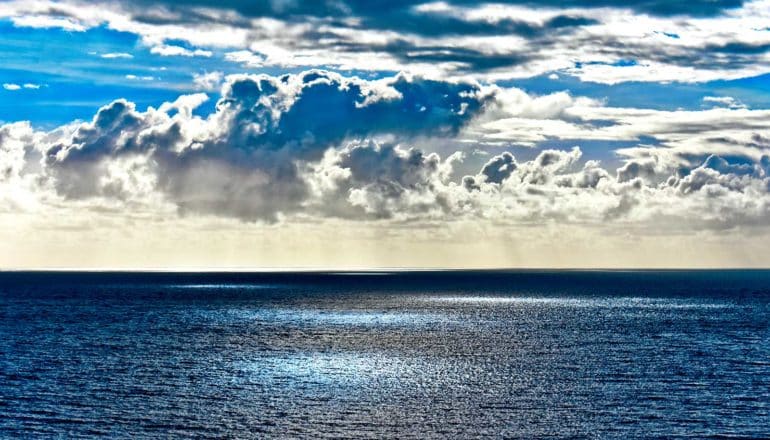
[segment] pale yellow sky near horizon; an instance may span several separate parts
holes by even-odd
[[[0,269],[158,269],[179,270],[212,269],[228,270],[297,269],[442,268],[701,268],[770,267],[770,255],[766,251],[770,236],[767,231],[707,231],[686,233],[650,234],[628,228],[617,233],[605,228],[560,225],[554,222],[541,226],[509,227],[479,222],[457,222],[434,226],[427,225],[400,227],[386,223],[335,221],[265,225],[217,219],[202,222],[198,219],[173,218],[160,222],[102,220],[78,226],[65,225],[55,220],[31,221],[0,215],[3,234],[0,241]]]

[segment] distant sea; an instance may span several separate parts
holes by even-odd
[[[770,438],[770,271],[544,271],[535,270],[362,273],[155,273],[0,272],[0,438],[491,438]]]

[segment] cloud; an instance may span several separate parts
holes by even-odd
[[[104,53],[100,55],[101,58],[108,59],[129,59],[133,58],[133,55],[129,54],[130,53],[118,52],[112,52],[110,53]]]
[[[23,123],[7,124],[0,128],[0,182],[5,182],[19,177],[22,170],[25,166],[25,149],[26,145],[31,139],[33,132],[29,124]]]
[[[504,152],[503,154],[496,156],[486,163],[479,173],[484,176],[486,182],[495,183],[499,184],[510,177],[510,175],[519,167],[513,155],[509,152]]]
[[[196,89],[201,90],[209,91],[214,90],[220,87],[223,80],[224,76],[223,72],[217,71],[212,72],[208,72],[199,74],[193,74],[193,83]]]
[[[58,28],[74,32],[83,32],[88,28],[71,17],[60,17],[44,15],[22,15],[10,17],[15,25],[20,27],[41,28]]]
[[[200,49],[191,50],[180,46],[170,45],[161,45],[150,48],[150,53],[163,56],[172,56],[195,57],[210,57],[214,54],[211,51]]]
[[[610,84],[629,81],[665,81],[696,82],[742,78],[766,73],[769,67],[770,35],[765,28],[770,15],[767,0],[745,2],[737,0],[688,2],[548,1],[503,1],[478,5],[469,1],[434,2],[400,1],[387,4],[355,1],[325,2],[262,2],[258,5],[236,1],[217,2],[199,1],[192,5],[173,2],[105,2],[87,6],[73,2],[40,0],[34,3],[10,0],[0,11],[0,16],[10,17],[17,26],[47,26],[81,30],[102,26],[136,34],[152,53],[164,56],[212,57],[214,48],[226,50],[225,60],[253,67],[332,67],[345,70],[400,71],[435,77],[469,77],[492,81],[552,74],[577,76],[580,80]]]
[[[308,182],[301,174],[302,163],[318,161],[326,150],[348,139],[396,136],[401,139],[423,136],[452,136],[484,107],[490,98],[476,84],[435,81],[402,75],[375,81],[367,81],[322,71],[309,71],[297,75],[271,76],[236,75],[227,77],[214,113],[203,119],[193,112],[207,97],[202,94],[184,96],[159,108],[140,112],[129,101],[119,100],[100,109],[91,122],[76,127],[67,139],[50,146],[46,151],[46,168],[58,192],[71,199],[110,197],[128,200],[139,196],[132,189],[153,187],[167,196],[184,213],[196,212],[254,220],[276,220],[280,215],[298,211],[309,196]],[[125,175],[141,176],[128,179]]]
[[[30,83],[19,84],[13,83],[3,83],[3,89],[10,91],[16,91],[24,89],[28,89],[35,90],[40,89],[41,85],[40,84]]]
[[[428,154],[414,148],[402,148],[395,144],[370,141],[352,143],[343,148],[330,151],[321,163],[312,169],[312,175],[308,177],[314,184],[318,197],[317,208],[325,215],[353,218],[371,218],[376,219],[400,217],[417,211],[424,215],[434,211],[441,212],[446,206],[443,193],[438,191],[446,174],[442,172],[451,166],[451,162],[442,161],[436,153]]]
[[[312,174],[319,204],[325,214],[350,218],[406,220],[437,220],[484,219],[517,226],[555,221],[565,224],[580,224],[609,229],[616,225],[627,228],[631,225],[661,234],[702,229],[722,229],[767,224],[767,215],[770,211],[769,175],[770,156],[764,155],[758,160],[746,158],[727,158],[713,155],[701,161],[692,160],[687,166],[677,163],[665,163],[644,170],[646,174],[631,175],[632,166],[623,165],[616,178],[595,160],[581,162],[581,149],[543,151],[532,160],[518,162],[509,151],[492,159],[475,175],[469,175],[457,180],[447,178],[453,161],[417,149],[369,142],[355,144],[330,152]]]
[[[417,0],[410,0],[379,4],[374,4],[365,0],[351,0],[336,2],[309,3],[305,2],[264,2],[256,4],[252,2],[235,0],[222,2],[208,1],[197,2],[199,6],[232,10],[249,17],[269,17],[288,18],[302,16],[308,16],[321,18],[347,16],[372,17],[378,15],[385,15],[399,11],[409,11],[419,7],[430,10],[441,10],[446,8],[445,3],[427,3]],[[584,0],[572,0],[568,1],[544,0],[533,1],[525,0],[503,0],[496,3],[503,5],[529,5],[537,8],[552,9],[557,7],[576,8],[628,8],[643,13],[662,16],[713,16],[741,6],[744,2],[740,0],[697,0],[684,3],[680,2],[639,0],[633,1],[603,0],[596,1]],[[451,5],[471,5],[476,2],[466,0],[446,2]],[[163,3],[176,7],[181,6],[180,2],[168,1]],[[400,26],[394,22],[393,26]]]
[[[731,109],[744,109],[748,107],[738,100],[732,97],[726,96],[707,96],[702,99],[704,103],[712,104],[716,106],[724,106]]]
[[[483,220],[519,226],[557,222],[606,228],[631,226],[659,232],[767,226],[770,212],[770,140],[757,132],[768,120],[764,112],[745,109],[710,109],[673,115],[669,112],[604,107],[599,103],[560,93],[536,97],[515,90],[481,86],[472,82],[437,81],[403,74],[372,81],[313,70],[291,75],[232,75],[225,78],[213,112],[204,116],[197,109],[210,98],[205,94],[183,95],[175,101],[141,111],[130,101],[117,100],[101,108],[89,122],[68,124],[51,132],[34,131],[28,124],[6,125],[0,131],[0,160],[4,184],[26,185],[66,204],[92,204],[120,211],[145,206],[173,206],[182,216],[213,216],[267,222],[333,218],[364,221],[414,222]],[[582,148],[540,150],[521,160],[516,151],[502,151],[479,164],[469,153],[477,144],[444,154],[429,151],[423,146],[453,142],[476,133],[496,120],[556,124],[588,133],[607,130],[619,136],[635,136],[640,132],[652,132],[666,141],[666,145],[643,145],[619,150],[615,171],[596,160],[585,160]],[[612,123],[597,126],[591,122],[595,118]]]
[[[226,60],[238,63],[248,67],[259,67],[264,65],[265,57],[247,50],[240,51],[229,52],[224,55]]]
[[[156,79],[154,76],[145,75],[137,76],[139,75],[130,74],[126,74],[125,77],[126,79],[131,80],[152,81]]]
[[[729,154],[745,150],[741,145],[750,142],[755,135],[770,129],[770,111],[762,109],[752,110],[740,107],[732,108],[720,106],[698,110],[676,110],[672,111],[638,108],[610,107],[600,101],[577,97],[561,92],[540,96],[530,96],[517,89],[500,89],[495,92],[498,99],[490,112],[475,120],[460,136],[464,142],[474,142],[489,146],[504,146],[508,145],[535,146],[557,139],[567,140],[627,142],[664,146],[703,156],[704,152],[708,153]],[[622,149],[618,152],[624,156],[632,150]]]

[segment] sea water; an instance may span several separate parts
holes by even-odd
[[[770,437],[770,271],[425,271],[421,272],[322,273],[108,273],[0,272],[0,438],[71,438],[83,437],[308,438],[676,438]]]

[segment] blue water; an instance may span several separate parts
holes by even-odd
[[[0,438],[32,437],[211,438],[231,437],[484,438],[766,438],[770,437],[770,271],[640,271],[634,272],[468,271],[373,274],[312,273],[252,274],[86,273],[0,273]]]

